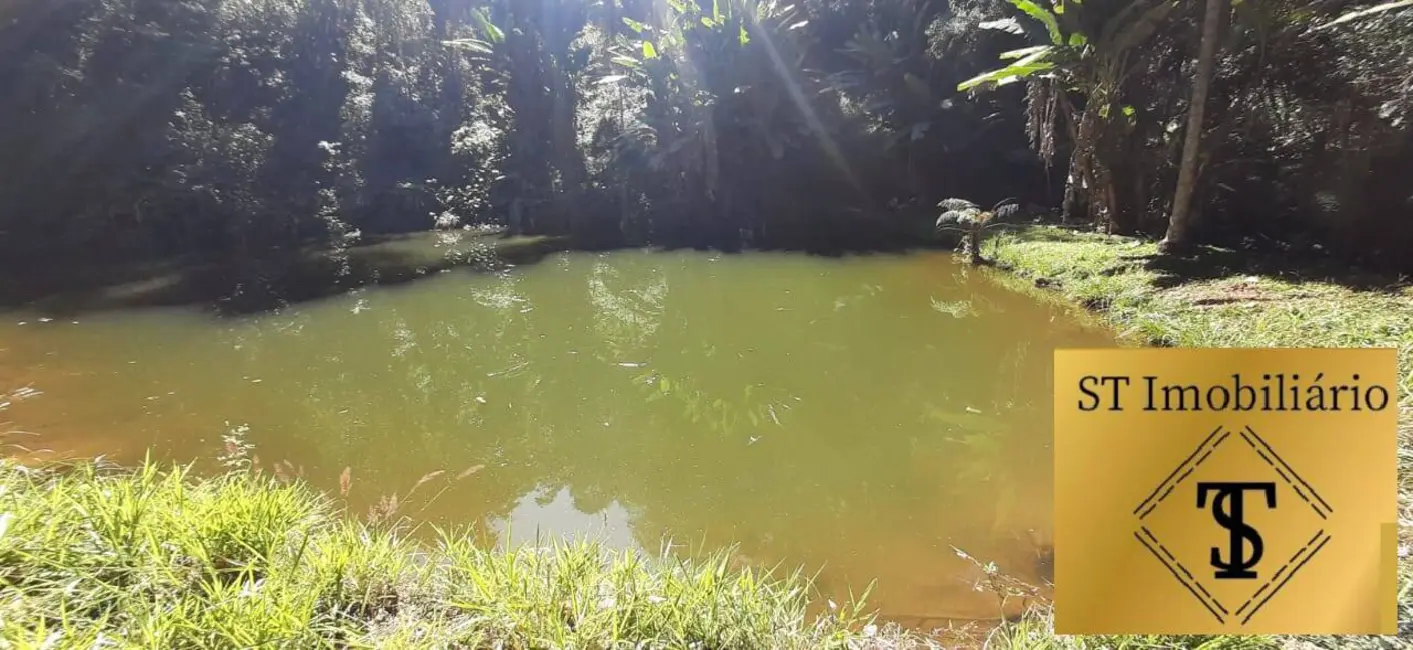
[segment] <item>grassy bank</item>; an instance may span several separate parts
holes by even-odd
[[[0,648],[303,648],[700,649],[901,650],[983,646],[1008,649],[1268,648],[1269,640],[1174,637],[1055,638],[1044,611],[987,633],[961,633],[945,640],[874,623],[864,601],[810,608],[813,591],[806,575],[734,568],[724,553],[689,561],[612,551],[591,542],[556,541],[505,551],[479,548],[463,536],[443,532],[435,544],[413,543],[393,525],[362,522],[339,509],[338,501],[295,482],[243,470],[197,479],[179,468],[114,468],[88,462],[37,470],[0,459]]]
[[[841,606],[819,617],[807,617],[808,583],[801,575],[769,575],[731,568],[722,555],[690,563],[608,551],[590,543],[559,542],[507,552],[485,550],[449,533],[437,545],[413,545],[388,527],[363,523],[342,515],[334,501],[300,486],[242,471],[202,480],[148,466],[132,470],[103,469],[89,463],[55,470],[33,470],[0,460],[0,648],[250,648],[254,647],[429,648],[910,648],[915,643],[894,630],[877,630],[855,607]]]
[[[1400,639],[1278,639],[1281,645],[1297,647],[1413,647],[1413,558],[1401,550],[1413,547],[1413,287],[1376,276],[1354,274],[1336,264],[1298,263],[1234,251],[1204,249],[1186,259],[1159,258],[1152,242],[1038,227],[999,238],[987,251],[1010,278],[1091,309],[1128,339],[1148,344],[1184,347],[1397,347],[1400,367],[1400,522],[1401,526]],[[1044,630],[1033,626],[1024,631],[1035,644],[1046,645]]]

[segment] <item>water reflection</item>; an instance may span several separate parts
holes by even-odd
[[[624,506],[616,501],[603,504],[585,506],[572,496],[568,488],[561,488],[556,491],[538,489],[524,495],[505,517],[491,520],[488,525],[497,543],[514,547],[529,544],[542,544],[546,539],[565,538],[591,538],[617,549],[629,549],[644,553],[658,551],[641,547],[632,532],[633,528],[630,514]]]
[[[378,288],[242,319],[215,319],[175,310],[116,312],[71,323],[0,325],[0,370],[45,394],[10,406],[4,416],[40,436],[55,452],[137,459],[147,450],[181,461],[216,458],[228,428],[244,424],[265,467],[284,461],[317,485],[333,490],[346,467],[351,478],[350,509],[364,513],[386,495],[399,494],[402,514],[440,525],[470,525],[488,541],[526,541],[540,534],[597,533],[618,546],[656,550],[667,537],[697,549],[737,545],[742,563],[822,568],[826,587],[841,595],[878,578],[875,603],[892,615],[932,618],[994,616],[995,600],[971,591],[969,567],[950,550],[958,546],[1024,576],[1036,576],[1035,544],[1050,528],[1050,351],[1056,347],[1111,345],[1109,337],[936,255],[819,259],[804,256],[623,252],[610,254],[566,254],[500,275],[447,274],[394,288]]]

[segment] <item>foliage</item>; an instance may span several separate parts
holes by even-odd
[[[1319,240],[1348,259],[1389,260],[1378,238],[1407,242],[1408,192],[1385,187],[1381,172],[1365,174],[1374,159],[1402,170],[1409,162],[1407,139],[1409,22],[1393,19],[1401,7],[1373,7],[1362,29],[1337,17],[1346,4],[1291,1],[1269,4],[1235,3],[1223,26],[1213,95],[1199,156],[1196,209],[1228,218],[1201,218],[1208,237],[1290,242]],[[978,90],[1025,80],[1031,143],[1047,162],[1067,141],[1071,150],[1064,213],[1072,220],[1092,219],[1113,232],[1162,231],[1173,187],[1200,26],[1200,5],[1143,0],[1074,3],[1015,1],[1016,15],[979,24],[983,28],[1027,36],[1031,45],[1001,53],[1008,64],[961,83],[960,89]],[[1376,205],[1373,222],[1358,223],[1352,213]],[[1309,175],[1342,168],[1312,184]]]
[[[1043,26],[1044,32],[1038,35],[1030,22],[1018,24],[1014,18],[986,23],[983,27],[1030,34],[1039,44],[1002,53],[1000,58],[1014,60],[1005,67],[978,75],[958,85],[959,90],[998,86],[1029,79],[1028,102],[1030,140],[1048,164],[1054,153],[1057,122],[1063,118],[1072,140],[1073,153],[1070,161],[1064,209],[1068,218],[1078,218],[1075,206],[1082,193],[1088,194],[1091,218],[1114,229],[1130,229],[1116,222],[1113,185],[1118,161],[1113,158],[1124,121],[1133,116],[1133,110],[1121,103],[1121,85],[1144,56],[1133,52],[1145,44],[1177,4],[1169,0],[1135,0],[1119,3],[1098,2],[1065,4],[1062,0],[1053,0],[1046,7],[1029,0],[1009,0],[1031,20]]]
[[[92,464],[34,469],[4,461],[0,468],[0,638],[21,647],[90,647],[99,643],[144,647],[352,646],[357,647],[621,647],[814,648],[922,647],[922,640],[871,625],[860,603],[834,607],[816,618],[805,615],[810,592],[806,576],[733,568],[724,554],[686,562],[609,551],[593,543],[564,541],[503,551],[480,549],[458,533],[441,532],[434,547],[418,546],[393,522],[361,523],[339,516],[335,502],[311,492],[301,484],[241,470],[197,481],[184,468],[119,470]]]
[[[367,235],[497,223],[516,233],[572,235],[584,245],[645,244],[739,247],[872,248],[914,244],[927,235],[935,201],[958,194],[1061,206],[1064,216],[1119,232],[1161,232],[1173,188],[1199,33],[1198,4],[1158,0],[797,0],[548,0],[181,0],[16,0],[0,14],[0,81],[10,91],[1,101],[0,261],[10,274],[186,255],[249,259],[308,244],[356,245]],[[1409,60],[1413,34],[1407,3],[1237,2],[1226,17],[1197,170],[1194,218],[1206,238],[1316,244],[1347,259],[1403,267],[1413,234],[1409,188],[1398,180],[1413,170]]]
[[[19,91],[0,103],[6,123],[0,167],[11,180],[0,193],[0,230],[8,231],[6,256],[20,264],[77,253],[88,262],[187,253],[234,252],[247,257],[312,240],[356,238],[357,234],[430,228],[433,212],[482,208],[475,193],[440,192],[484,177],[453,149],[453,135],[485,130],[487,109],[474,68],[438,45],[439,37],[466,33],[427,3],[398,0],[291,0],[155,2],[148,0],[77,0],[52,11],[51,3],[26,1],[8,9],[0,78]]]

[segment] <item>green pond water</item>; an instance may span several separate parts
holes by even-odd
[[[885,617],[914,625],[998,615],[996,598],[971,588],[979,573],[952,550],[959,547],[1022,578],[1043,581],[1051,512],[1051,380],[1054,348],[1115,346],[1110,334],[1079,322],[1065,309],[1004,288],[986,272],[959,265],[945,252],[827,258],[797,254],[626,251],[609,253],[557,253],[501,273],[438,272],[395,286],[370,287],[251,315],[219,317],[192,308],[113,309],[56,315],[14,311],[0,314],[0,416],[14,454],[34,459],[101,456],[127,463],[151,455],[217,471],[228,431],[241,429],[264,471],[292,472],[337,496],[342,474],[350,478],[346,501],[360,515],[386,495],[399,494],[399,513],[419,522],[461,527],[491,543],[531,542],[539,535],[595,535],[617,546],[657,552],[668,538],[685,550],[735,547],[739,563],[820,570],[821,589],[840,598],[877,580],[871,601]]]

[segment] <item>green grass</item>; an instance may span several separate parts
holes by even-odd
[[[1146,650],[1161,649],[1184,650],[1267,650],[1281,647],[1281,641],[1269,637],[1253,636],[1165,636],[1145,635],[1123,636],[1056,636],[1053,631],[1053,618],[1051,612],[1041,610],[1033,613],[1019,622],[1000,629],[988,641],[988,650]]]
[[[1396,285],[1387,279],[1353,274],[1337,266],[1285,265],[1281,260],[1216,249],[1204,249],[1188,261],[1158,258],[1154,242],[1045,227],[1035,227],[998,238],[987,252],[1013,283],[1042,287],[1041,291],[1091,309],[1129,341],[1145,344],[1182,347],[1396,347],[1400,366],[1400,547],[1413,548],[1413,288]],[[1413,647],[1413,556],[1400,560],[1400,638],[1311,638],[1266,640],[1289,647]],[[1006,642],[1017,648],[1068,648],[1095,640],[1057,639],[1045,633],[1045,612],[1040,612]],[[1111,639],[1101,647],[1153,647],[1147,639]],[[1237,643],[1221,637],[1168,642],[1195,647],[1201,643]]]
[[[893,628],[877,629],[856,603],[807,616],[811,591],[806,576],[733,569],[723,553],[690,562],[611,551],[590,542],[560,542],[503,551],[478,548],[465,537],[443,532],[437,544],[413,544],[394,527],[362,523],[337,510],[334,501],[302,486],[245,471],[196,480],[181,469],[161,470],[152,464],[126,471],[88,463],[38,470],[0,460],[0,647],[13,648],[290,648],[888,648],[917,647],[925,642]]]

